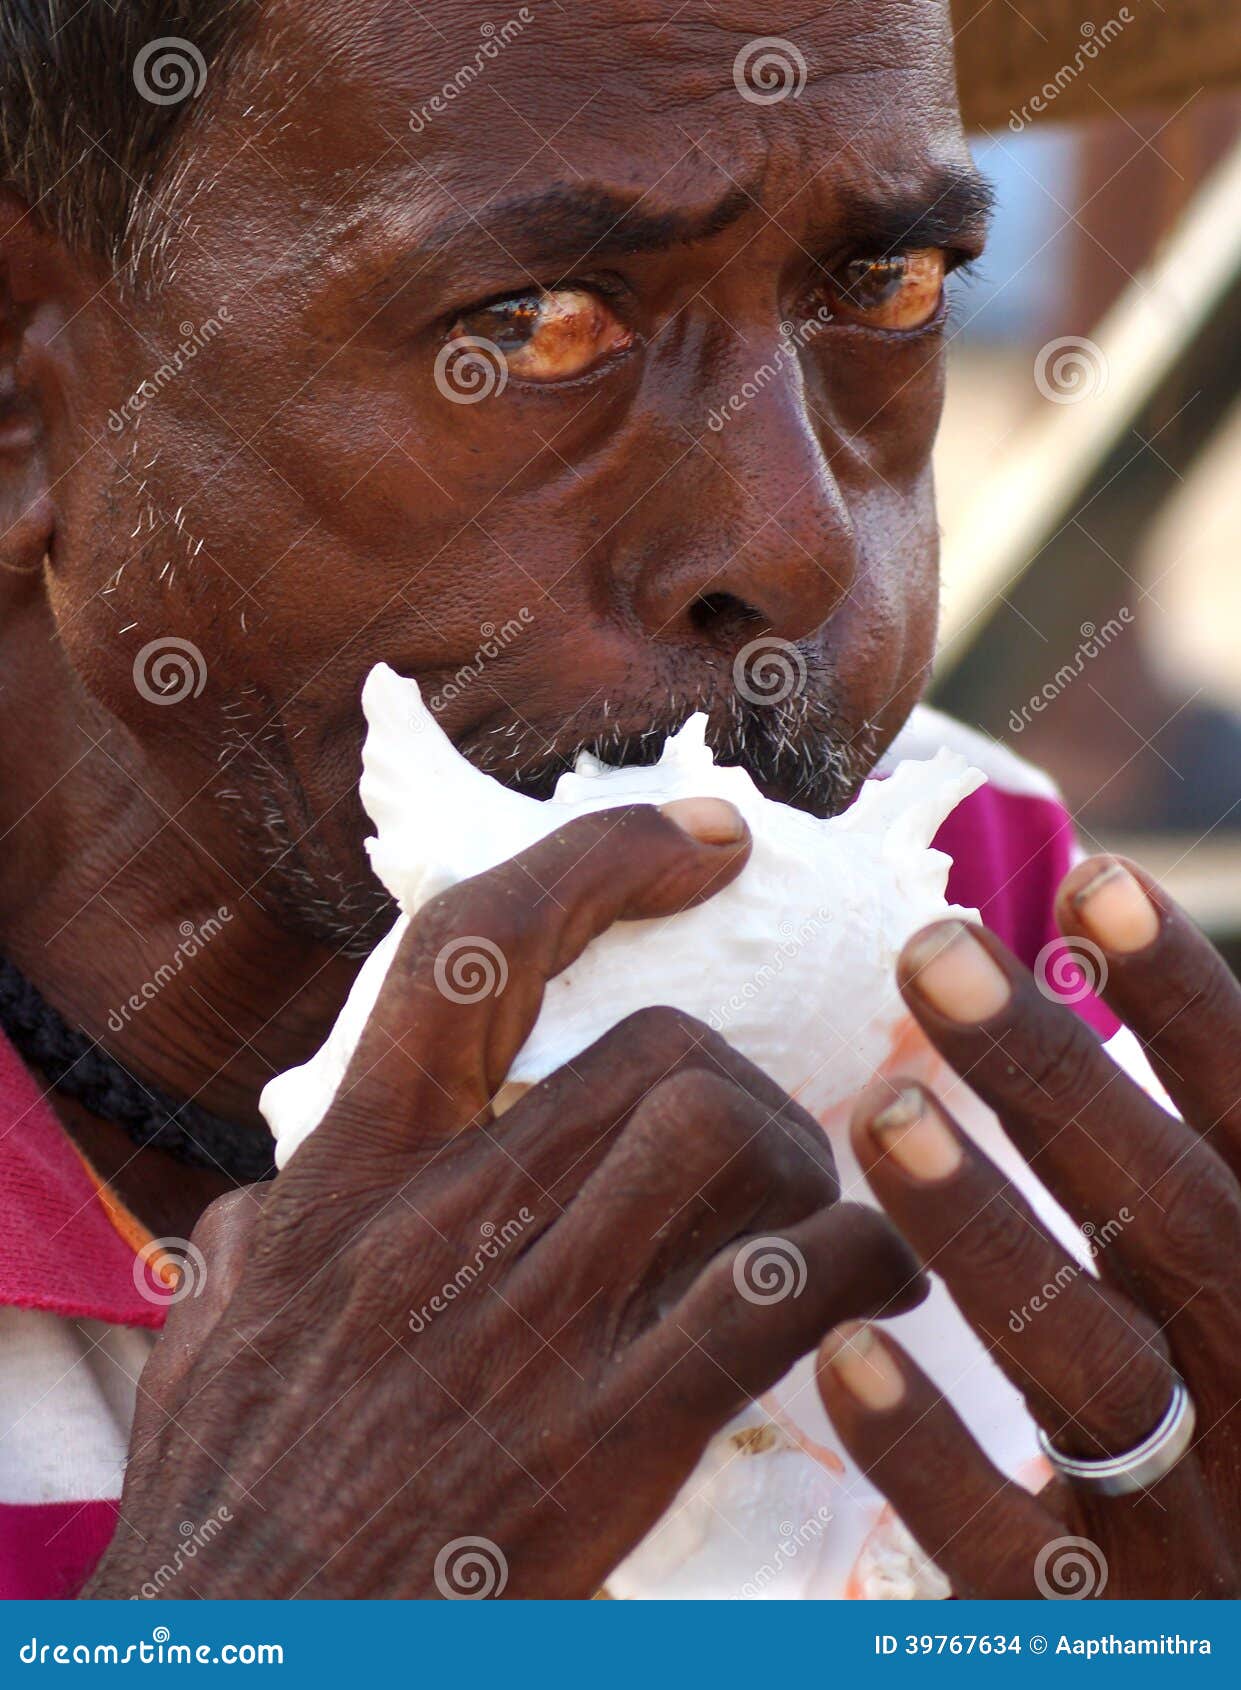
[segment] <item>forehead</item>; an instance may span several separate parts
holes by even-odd
[[[191,144],[201,212],[217,192],[229,211],[247,220],[309,215],[326,230],[397,217],[415,233],[421,213],[438,217],[453,200],[468,213],[553,184],[592,184],[645,195],[648,210],[715,203],[731,184],[769,206],[864,192],[871,182],[915,190],[932,166],[966,159],[957,111],[946,0],[645,0],[541,0],[483,8],[474,0],[264,0],[248,50],[210,103]]]

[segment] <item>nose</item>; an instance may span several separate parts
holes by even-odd
[[[655,638],[732,646],[758,629],[791,641],[807,638],[831,619],[855,583],[858,564],[855,530],[831,457],[846,450],[822,439],[808,408],[799,369],[787,369],[741,408],[716,407],[701,430],[696,445],[666,480],[659,526],[658,556],[650,556],[633,587],[634,608],[646,631]]]

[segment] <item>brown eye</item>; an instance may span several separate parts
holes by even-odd
[[[943,249],[922,249],[881,258],[853,261],[835,277],[832,290],[834,315],[883,329],[908,330],[924,326],[935,315],[941,301],[946,267]]]
[[[598,295],[584,288],[569,287],[514,297],[466,314],[455,323],[449,340],[465,337],[489,341],[501,350],[508,373],[521,381],[548,383],[573,379],[632,344],[633,334]]]

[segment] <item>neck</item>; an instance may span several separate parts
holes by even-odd
[[[84,691],[63,658],[42,599],[32,594],[18,605],[6,605],[0,720],[0,948],[55,1007],[139,1078],[258,1132],[266,1132],[256,1100],[271,1075],[305,1060],[323,1041],[359,964],[279,927],[252,895],[249,880],[227,868],[218,809],[207,794],[184,805],[166,795],[129,734]],[[144,1218],[170,1207],[159,1199],[201,1187],[206,1202],[216,1186],[155,1150],[136,1153],[78,1112],[64,1107],[61,1116],[106,1177],[114,1177]]]

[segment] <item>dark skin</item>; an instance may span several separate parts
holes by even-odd
[[[920,695],[935,639],[935,526],[929,460],[942,391],[942,321],[924,270],[976,253],[983,236],[938,4],[726,5],[669,20],[622,0],[552,12],[488,63],[484,84],[415,134],[408,120],[478,47],[473,8],[440,4],[433,34],[377,0],[309,6],[271,0],[239,75],[212,80],[159,197],[172,255],[155,293],[136,301],[10,197],[2,203],[5,344],[12,394],[0,460],[3,616],[0,933],[6,951],[59,1007],[143,1076],[261,1132],[260,1085],[316,1049],[389,909],[366,870],[356,789],[362,677],[381,657],[434,692],[474,658],[483,624],[524,626],[440,717],[470,756],[518,744],[516,775],[537,791],[562,754],[612,726],[640,731],[671,695],[727,724],[733,657],[757,631],[800,643],[815,713],[841,757],[832,789],[769,778],[772,795],[823,810],[844,803]],[[91,1589],[98,1596],[138,1589],[183,1521],[228,1506],[232,1523],[177,1584],[179,1595],[426,1595],[442,1544],[474,1531],[501,1543],[513,1595],[589,1595],[667,1505],[712,1431],[835,1325],[908,1306],[923,1289],[908,1247],[883,1218],[840,1204],[823,1138],[792,1102],[718,1039],[669,1010],[638,1018],[493,1122],[489,1102],[552,974],[611,920],[677,910],[742,870],[746,845],[716,813],[685,827],[645,810],[610,828],[565,829],[525,863],[464,886],[416,922],[333,1114],[273,1186],[213,1205],[195,1235],[209,1262],[205,1294],[178,1304],[143,1382],[118,1536]],[[227,1179],[133,1151],[117,1129],[66,1107],[64,1119],[157,1233],[183,1233]],[[809,1295],[772,1311],[729,1295],[740,1242],[776,1230],[798,1240],[812,1267]],[[501,998],[461,1007],[426,988],[429,959],[453,933],[492,935],[513,971]],[[486,1219],[536,1217],[471,1295],[410,1340],[407,1326]],[[731,70],[739,45],[775,30],[797,41],[810,69],[800,96],[762,105],[740,98]],[[464,406],[435,385],[436,356],[463,333],[500,343],[510,364],[504,392]],[[134,683],[139,651],[168,633],[195,644],[207,676],[199,694],[162,706]],[[108,1016],[219,906],[233,919],[117,1033]],[[193,326],[222,321],[186,370],[118,431],[107,422]],[[824,305],[831,321],[717,432],[706,419]],[[1046,1391],[1066,1393],[1063,1349],[1039,1338]],[[897,247],[909,261],[890,292],[866,268]],[[1121,1594],[1159,1593],[1140,1555]],[[533,339],[522,328],[532,290],[549,320]],[[916,1497],[900,1498],[912,1530],[934,1536]]]

